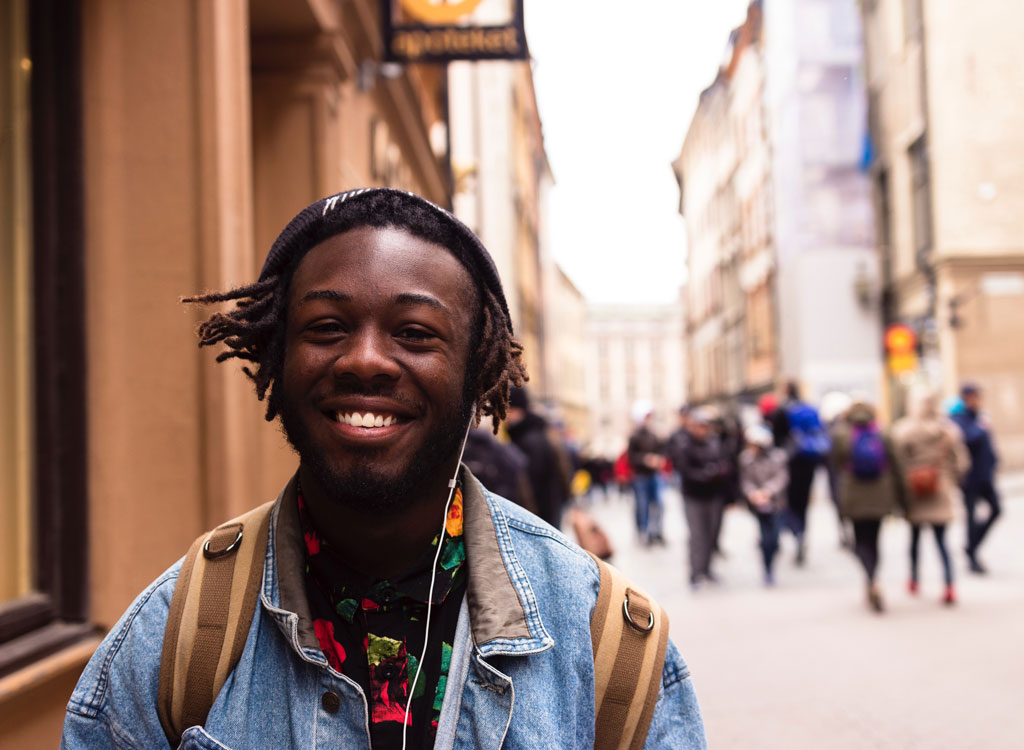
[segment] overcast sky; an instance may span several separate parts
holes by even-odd
[[[667,302],[675,299],[685,275],[685,224],[677,212],[678,190],[670,165],[679,152],[700,91],[711,83],[724,53],[729,31],[744,20],[747,0],[591,0],[585,3],[562,0],[525,0],[525,18],[546,145],[556,182],[549,204],[549,236],[555,258],[591,302]]]

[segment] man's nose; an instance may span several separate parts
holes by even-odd
[[[362,329],[353,332],[345,343],[344,351],[335,362],[334,371],[336,377],[354,377],[364,382],[397,379],[400,373],[400,367],[394,355],[396,344],[388,332],[370,329]]]

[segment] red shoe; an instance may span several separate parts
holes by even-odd
[[[953,585],[947,585],[945,589],[944,595],[942,600],[943,604],[948,605],[954,605],[956,601],[955,589],[954,589]]]
[[[919,592],[918,581],[913,579],[908,581],[907,589],[910,594],[916,596]]]

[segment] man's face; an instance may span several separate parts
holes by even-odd
[[[711,431],[711,427],[706,421],[690,421],[690,432],[697,440],[706,440],[709,436]]]
[[[976,411],[980,410],[981,404],[981,394],[977,390],[972,392],[969,392],[963,395],[962,399],[965,407],[972,411]]]
[[[469,273],[447,249],[399,229],[362,227],[331,237],[309,251],[297,268],[289,288],[282,384],[282,424],[301,461],[331,497],[369,511],[392,511],[413,500],[419,488],[436,485],[441,473],[452,469],[470,414],[472,395],[467,392],[466,374],[472,328],[479,301]]]

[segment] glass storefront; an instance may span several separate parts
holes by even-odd
[[[32,588],[34,551],[32,547],[33,439],[32,297],[31,126],[30,86],[32,63],[29,54],[26,0],[0,0],[0,177],[0,605],[29,593]]]

